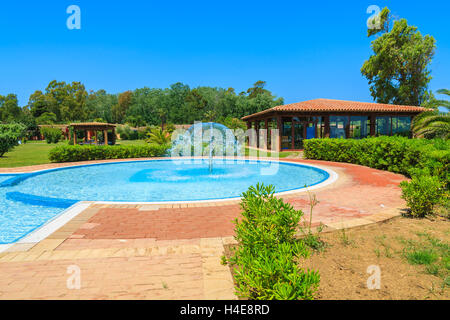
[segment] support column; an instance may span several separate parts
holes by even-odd
[[[94,132],[95,145],[96,144],[97,145],[98,144],[97,131],[96,129]]]
[[[351,121],[350,123],[351,119],[350,116],[346,116],[348,117],[347,122],[347,124],[344,129],[345,131],[346,139],[349,139],[350,137],[350,127]]]
[[[106,130],[104,130],[104,141],[106,147],[108,144],[108,131]]]
[[[77,135],[76,130],[74,127],[73,132],[74,145],[77,145]]]
[[[291,149],[295,149],[295,144],[294,137],[295,139],[294,128],[294,120],[292,116],[291,121]],[[305,131],[306,127],[306,125],[304,129]],[[306,132],[304,136],[306,137]]]
[[[256,137],[256,146],[258,149],[260,145],[259,132],[259,121],[255,121],[255,125]]]
[[[279,131],[278,142],[278,152],[281,152],[282,148],[281,144],[282,140],[282,119],[280,115],[277,115],[277,126]]]
[[[329,138],[330,136],[330,116],[328,115],[326,116],[324,116],[324,138]]]
[[[265,128],[266,132],[265,137],[266,141],[265,142],[266,149],[269,149],[270,142],[269,140],[271,135],[270,134],[268,126],[268,120],[266,117],[265,122]]]
[[[371,136],[375,136],[376,134],[376,117],[373,115],[371,115],[370,118],[370,134]]]
[[[247,135],[246,140],[247,145],[250,146],[250,143],[251,139],[249,135]],[[247,121],[247,130],[250,130],[251,128],[251,122],[249,121]],[[251,131],[247,131],[248,134]]]

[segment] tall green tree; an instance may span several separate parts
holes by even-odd
[[[28,106],[28,108],[33,116],[33,117],[37,118],[41,116],[42,114],[50,112],[50,104],[48,100],[46,95],[41,91],[37,90],[29,97]]]
[[[68,83],[55,81],[50,82],[45,91],[36,91],[31,95],[26,109],[38,124],[91,120],[99,120],[111,123],[123,123],[127,121],[133,124],[163,125],[167,123],[178,124],[187,124],[212,118],[220,120],[228,117],[237,118],[278,105],[283,104],[283,99],[275,97],[266,87],[265,81],[258,81],[252,87],[238,95],[233,88],[223,89],[225,88],[202,86],[191,90],[189,86],[179,82],[164,89],[146,87],[117,94],[110,94],[103,90],[86,92],[85,86],[78,82]],[[2,106],[6,97],[2,97]]]
[[[45,97],[47,106],[46,112],[55,114],[58,122],[68,122],[78,120],[86,120],[87,116],[86,102],[88,94],[83,84],[79,82],[73,82],[69,84],[55,80],[50,82],[46,89]]]
[[[145,123],[152,125],[160,125],[160,119],[156,110],[166,103],[167,96],[166,98],[164,90],[152,88],[144,87],[145,88],[136,89],[133,93],[133,97],[132,104],[129,108],[127,112],[127,116],[142,116]]]
[[[123,123],[125,119],[127,112],[127,111],[130,107],[132,103],[133,96],[133,92],[131,91],[125,91],[119,95],[118,102],[117,104],[112,107],[112,110],[114,122],[119,123]]]
[[[371,95],[378,103],[390,103],[402,105],[420,106],[432,97],[432,93],[427,89],[431,78],[429,67],[435,52],[435,39],[428,35],[422,36],[417,27],[408,25],[407,20],[403,19],[394,22],[391,31],[389,28],[392,20],[389,9],[385,8],[379,15],[380,29],[372,28],[368,30],[368,36],[378,36],[371,44],[374,53],[362,66],[361,72],[369,81]]]
[[[18,103],[17,95],[13,94],[9,94],[6,96],[1,96],[0,94],[0,120],[4,122],[10,122],[17,121],[21,114],[22,110],[19,106]]]
[[[88,94],[83,84],[79,82],[73,82],[66,86],[67,93],[61,106],[60,107],[61,113],[61,117],[63,121],[87,120],[88,113],[86,107],[86,102]]]
[[[266,86],[266,81],[262,81],[260,80],[256,82],[255,82],[253,86],[247,90],[248,97],[251,99],[257,97],[257,96],[262,94],[269,93],[269,91],[263,88]]]
[[[113,120],[112,107],[118,104],[118,95],[114,94],[108,94],[105,90],[101,89],[95,92],[91,91],[87,97],[86,106],[87,111],[89,120],[101,119],[106,122],[109,123],[115,122]]]

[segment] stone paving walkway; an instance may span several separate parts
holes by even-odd
[[[16,244],[6,252],[0,254],[0,299],[234,299],[233,281],[228,268],[219,263],[226,244],[233,243],[233,221],[241,212],[237,201],[211,203],[151,205],[93,204],[49,237],[37,244]],[[319,201],[313,212],[313,226],[324,225],[327,231],[364,225],[385,220],[399,215],[404,205],[398,185],[403,176],[359,166],[347,164],[292,159],[290,161],[316,164],[333,170],[339,174],[339,179],[331,185],[313,191]],[[285,195],[284,199],[305,212],[309,212],[309,195],[304,193]],[[70,266],[77,266],[80,271],[81,289],[68,289],[67,282],[71,275],[67,273]],[[39,170],[60,166],[56,165],[42,165]],[[30,171],[30,168],[18,168],[16,172]]]

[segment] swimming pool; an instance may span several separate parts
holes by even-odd
[[[285,192],[319,184],[331,177],[328,172],[315,167],[295,163],[263,161],[214,160],[212,174],[208,168],[208,160],[184,160],[180,165],[170,160],[161,160],[107,163],[55,169],[28,174],[0,176],[0,245],[15,242],[56,216],[65,209],[80,201],[158,202],[190,201],[224,199],[239,197],[248,187],[257,183],[271,184],[275,186],[277,192]],[[273,174],[261,174],[264,170],[269,171],[275,167]]]

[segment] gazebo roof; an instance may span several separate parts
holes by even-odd
[[[69,125],[75,129],[92,130],[104,130],[113,129],[117,126],[116,125],[107,123],[93,122],[89,122],[85,123],[73,123]]]
[[[38,125],[38,127],[43,128],[56,128],[65,129],[69,126],[68,125],[62,124],[52,124],[50,125]]]

